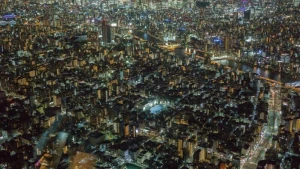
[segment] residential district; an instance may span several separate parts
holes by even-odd
[[[0,7],[1,18],[0,25],[0,158],[1,169],[99,169],[103,168],[120,169],[254,169],[300,169],[300,139],[299,50],[300,44],[299,1],[246,1],[215,1],[154,1],[150,0],[128,1],[124,0],[86,1],[67,0],[61,1],[32,1],[2,0]]]

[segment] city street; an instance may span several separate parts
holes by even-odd
[[[246,156],[245,164],[244,162],[241,166],[241,169],[256,169],[257,165],[257,163],[261,160],[263,160],[265,156],[266,148],[270,145],[270,141],[272,137],[272,135],[267,133],[265,134],[264,134],[258,143],[253,146],[254,150],[250,150],[249,152],[249,156],[247,158]]]
[[[273,135],[277,135],[278,131],[278,125],[280,124],[281,116],[281,106],[280,89],[276,87],[272,87],[271,90],[270,98],[268,100],[269,107],[268,110],[268,114],[267,123],[263,128],[261,132],[261,137],[259,141],[255,143],[255,145],[249,150],[248,155],[245,160],[241,165],[241,169],[254,169],[257,167],[257,163],[265,158],[265,153],[267,149],[270,145],[272,140]]]

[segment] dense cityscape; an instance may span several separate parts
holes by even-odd
[[[172,1],[154,0],[129,1],[125,0],[40,0],[1,0],[0,10],[0,168],[9,169],[184,169],[300,169],[300,21],[300,0],[283,0],[279,1],[261,0],[210,0],[206,1],[176,0]]]

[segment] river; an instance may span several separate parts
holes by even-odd
[[[268,70],[263,69],[258,67],[254,67],[241,63],[236,62],[231,60],[219,60],[215,62],[217,62],[223,65],[225,65],[229,67],[243,71],[252,71],[250,72],[256,73],[263,77],[278,81],[284,83],[291,83],[296,81],[298,81],[294,79],[277,73],[272,72]]]
[[[268,70],[265,70],[261,68],[257,67],[252,67],[248,65],[241,63],[236,62],[231,60],[218,60],[220,61],[215,61],[223,65],[233,68],[243,71],[252,71],[250,72],[256,73],[263,77],[278,81],[284,83],[290,83],[298,81],[294,79],[277,73],[272,72]],[[134,34],[140,38],[141,38],[150,42],[157,43],[162,42],[162,41],[152,36],[145,32],[141,31],[135,31]]]
[[[157,38],[156,38],[153,36],[145,32],[137,30],[136,29],[133,33],[134,35],[145,40],[150,41],[148,42],[158,43],[163,42]]]

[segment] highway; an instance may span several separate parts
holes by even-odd
[[[37,156],[40,156],[38,152],[38,151],[42,153],[43,153],[43,150],[45,150],[46,146],[47,145],[49,140],[50,140],[50,135],[55,133],[57,131],[58,127],[60,124],[64,116],[58,116],[58,118],[56,118],[56,119],[52,124],[40,137],[37,144],[36,145],[34,149],[34,156],[35,154],[36,158],[40,158]]]
[[[61,158],[62,152],[63,154],[63,149],[66,143],[66,141],[68,137],[68,133],[64,132],[60,132],[57,134],[56,141],[53,143],[56,143],[53,153],[53,157],[52,164],[53,168],[56,169],[58,166]]]

